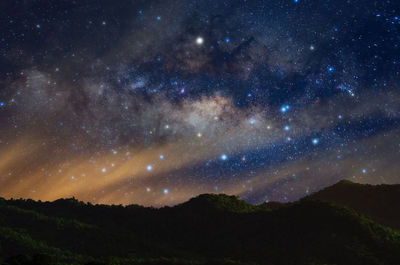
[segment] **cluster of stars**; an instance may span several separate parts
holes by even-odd
[[[285,105],[283,106],[282,106],[280,110],[281,110],[282,113],[286,113],[290,108],[290,106],[289,105]]]
[[[8,158],[0,170],[0,196],[14,192],[25,196],[22,182],[31,184],[36,196],[51,196],[35,183],[50,183],[56,188],[51,197],[80,195],[82,199],[112,202],[155,204],[171,204],[202,192],[225,192],[239,195],[251,202],[270,200],[294,200],[343,177],[363,182],[398,181],[392,173],[399,169],[396,164],[399,154],[399,94],[400,72],[399,11],[392,1],[294,1],[284,6],[271,1],[238,1],[227,6],[225,1],[172,1],[138,4],[128,1],[111,9],[94,2],[92,9],[78,3],[61,5],[56,0],[33,4],[30,11],[7,15],[4,19],[7,26],[0,36],[1,65],[0,118],[0,154]],[[19,160],[19,168],[11,168]],[[70,183],[63,187],[62,180]]]

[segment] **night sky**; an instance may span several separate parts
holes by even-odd
[[[202,193],[220,193],[235,194],[250,203],[261,203],[265,201],[293,201],[345,178],[360,183],[400,183],[400,2],[396,0],[375,1],[365,0],[272,0],[264,1],[178,0],[28,1],[6,1],[0,2],[0,197],[29,198],[47,200],[70,197],[94,203],[137,204],[159,206],[176,204]]]

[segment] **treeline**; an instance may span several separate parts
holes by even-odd
[[[146,264],[272,264],[277,265],[290,264],[303,265],[342,264],[365,265],[400,264],[400,236],[398,232],[378,224],[353,210],[327,202],[306,200],[288,204],[273,203],[256,206],[248,204],[234,196],[208,194],[199,196],[174,207],[166,207],[159,209],[142,207],[137,205],[123,206],[94,205],[71,199],[63,199],[52,202],[39,202],[31,200],[0,200],[0,255],[3,264]]]

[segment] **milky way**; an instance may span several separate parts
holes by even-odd
[[[0,3],[0,196],[52,200],[62,197],[73,197],[94,203],[137,204],[159,206],[177,204],[201,193],[220,193],[235,194],[251,203],[270,201],[293,201],[342,179],[365,183],[400,183],[400,3],[396,1],[318,1],[314,0],[278,1],[222,1],[218,0],[186,1],[10,1]]]

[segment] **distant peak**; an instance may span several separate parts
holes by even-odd
[[[257,207],[253,205],[248,204],[244,201],[240,200],[238,196],[222,194],[202,194],[196,197],[195,197],[184,203],[177,206],[179,208],[185,208],[193,210],[201,211],[208,210],[215,210],[231,212],[247,212],[255,210]]]
[[[346,179],[344,179],[340,180],[337,184],[353,184],[355,183],[351,181]]]
[[[346,179],[343,179],[341,180],[337,183],[334,185],[363,185],[355,182],[353,182],[351,181]]]
[[[332,186],[341,185],[352,185],[350,186],[357,185],[363,185],[358,183],[357,183],[347,179],[343,179],[341,180],[337,183],[331,186],[332,188]]]

